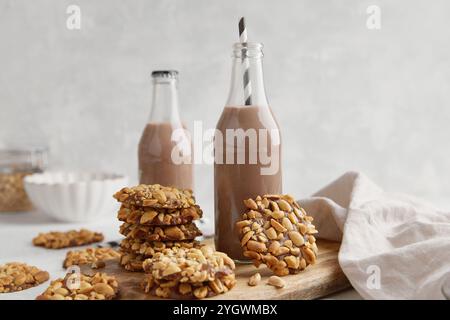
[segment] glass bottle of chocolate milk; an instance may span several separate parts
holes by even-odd
[[[177,90],[178,72],[173,70],[168,71],[152,71],[153,85],[152,107],[149,121],[146,126],[142,134],[139,144],[138,154],[139,166],[139,181],[143,184],[160,184],[166,186],[171,186],[184,189],[193,189],[192,145],[190,135],[180,117],[178,107],[178,94]]]
[[[233,48],[233,65],[231,87],[228,100],[217,125],[214,144],[215,156],[214,174],[215,196],[215,240],[216,250],[222,251],[238,262],[244,262],[249,259],[244,256],[235,226],[235,222],[240,218],[245,209],[243,200],[266,194],[282,194],[281,143],[281,138],[279,128],[267,101],[263,79],[262,58],[262,44],[256,43],[236,43]]]

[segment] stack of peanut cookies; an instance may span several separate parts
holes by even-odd
[[[156,185],[139,185],[131,188],[127,187],[120,190],[113,196],[122,204],[118,213],[118,219],[124,223],[120,226],[120,233],[126,237],[121,243],[122,254],[120,262],[125,269],[131,271],[142,271],[144,260],[152,257],[156,253],[168,248],[190,248],[199,247],[199,243],[194,239],[202,234],[193,221],[202,218],[202,211],[196,203],[191,191]]]

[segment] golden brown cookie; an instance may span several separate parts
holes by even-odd
[[[34,287],[48,280],[49,278],[49,273],[41,270],[34,266],[30,266],[24,263],[13,262],[0,265],[0,293],[6,293],[19,291]]]
[[[155,241],[149,242],[142,240],[137,240],[124,238],[120,244],[122,252],[128,252],[137,254],[142,255],[146,257],[152,257],[156,252],[160,252],[167,248],[179,247],[186,248],[199,248],[204,245],[197,241],[165,241],[167,242]]]
[[[202,210],[197,205],[186,208],[168,209],[159,209],[147,207],[138,207],[132,206],[129,208],[123,205],[122,205],[118,213],[118,219],[130,224],[153,225],[174,225],[187,224],[202,217]]]
[[[318,251],[314,235],[317,231],[312,223],[313,218],[307,215],[303,208],[300,207],[293,197],[286,195],[265,195],[259,196],[255,199],[249,199],[244,201],[247,208],[243,215],[241,220],[236,223],[245,256],[253,260],[255,265],[265,264],[277,275],[282,276],[297,273],[301,270],[305,269],[307,265],[315,263]]]
[[[194,198],[191,190],[183,190],[175,188],[162,186],[158,184],[148,185],[143,184],[133,187],[126,187],[114,194],[114,198],[126,206],[150,207],[155,208],[169,208],[173,209],[178,208],[187,208],[195,205],[195,198]]]
[[[58,249],[62,248],[71,247],[81,246],[94,243],[103,241],[104,237],[101,233],[93,232],[86,229],[82,229],[78,231],[76,230],[72,230],[65,232],[55,232],[41,233],[33,239],[33,244],[36,246],[41,246],[50,249]]]
[[[61,278],[51,282],[50,286],[40,295],[35,299],[40,300],[110,300],[116,298],[118,293],[118,283],[115,277],[102,273],[97,273],[92,276],[81,274],[79,275],[71,273],[66,275],[64,279]]]
[[[143,287],[145,292],[158,297],[168,299],[177,299],[181,300],[194,299],[202,299],[211,297],[228,292],[230,290],[235,286],[236,282],[234,273],[229,274],[218,274],[214,280],[210,281],[192,283],[186,282],[175,281],[155,280],[151,275],[147,275],[143,283]]]
[[[231,274],[236,267],[232,259],[222,252],[215,251],[209,246],[206,245],[200,248],[179,248],[177,247],[165,249],[161,252],[157,252],[152,258],[146,260],[143,266],[145,272],[152,275],[155,280],[169,280],[180,279],[181,282],[188,282],[192,283],[199,282],[210,281],[214,280],[216,274]]]
[[[125,223],[120,226],[120,233],[128,238],[135,239],[139,239],[147,241],[175,241],[192,240],[196,237],[202,235],[201,231],[197,227],[194,223],[186,224],[188,225],[168,226],[152,226],[134,225]]]
[[[66,257],[63,263],[63,268],[68,268],[69,266],[76,265],[91,264],[95,262],[103,261],[120,258],[120,252],[117,251],[111,248],[87,248],[83,250],[72,251],[67,252]]]
[[[196,241],[162,242],[161,241],[149,242],[124,238],[121,243],[121,247],[122,255],[120,259],[120,263],[126,270],[131,271],[142,271],[143,267],[142,265],[144,260],[153,257],[155,253],[164,251],[162,250],[175,247],[190,248],[199,248],[204,245]]]
[[[233,260],[224,253],[215,251],[210,246],[204,246],[199,249],[193,248],[188,249],[175,247],[158,252],[151,258],[144,261],[143,267],[147,275],[143,285],[145,291],[163,298],[193,299],[194,298],[200,299],[226,292],[235,285],[234,271],[235,267]]]

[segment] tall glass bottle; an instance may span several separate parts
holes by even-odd
[[[282,194],[281,143],[281,138],[278,125],[268,104],[264,88],[262,61],[262,44],[256,43],[236,43],[233,48],[233,64],[231,86],[228,100],[216,127],[214,179],[215,197],[215,242],[217,250],[225,252],[235,260],[240,261],[249,260],[243,254],[235,226],[236,221],[240,218],[245,209],[243,200],[266,194]],[[244,90],[244,74],[247,70],[250,82],[251,95],[248,89]]]
[[[185,189],[193,189],[193,183],[192,146],[190,135],[180,118],[178,106],[178,94],[177,90],[178,72],[173,70],[168,71],[152,71],[153,85],[152,105],[150,118],[142,134],[139,144],[138,152],[139,166],[139,181],[143,184],[160,184],[166,186],[172,186]]]

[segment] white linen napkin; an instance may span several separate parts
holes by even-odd
[[[319,238],[342,241],[339,256],[340,266],[355,289],[366,299],[444,299],[441,289],[446,278],[450,276],[450,212],[441,211],[422,201],[409,196],[385,192],[364,175],[357,172],[348,172],[316,193],[310,198],[298,201],[314,219],[314,223],[319,231]]]

